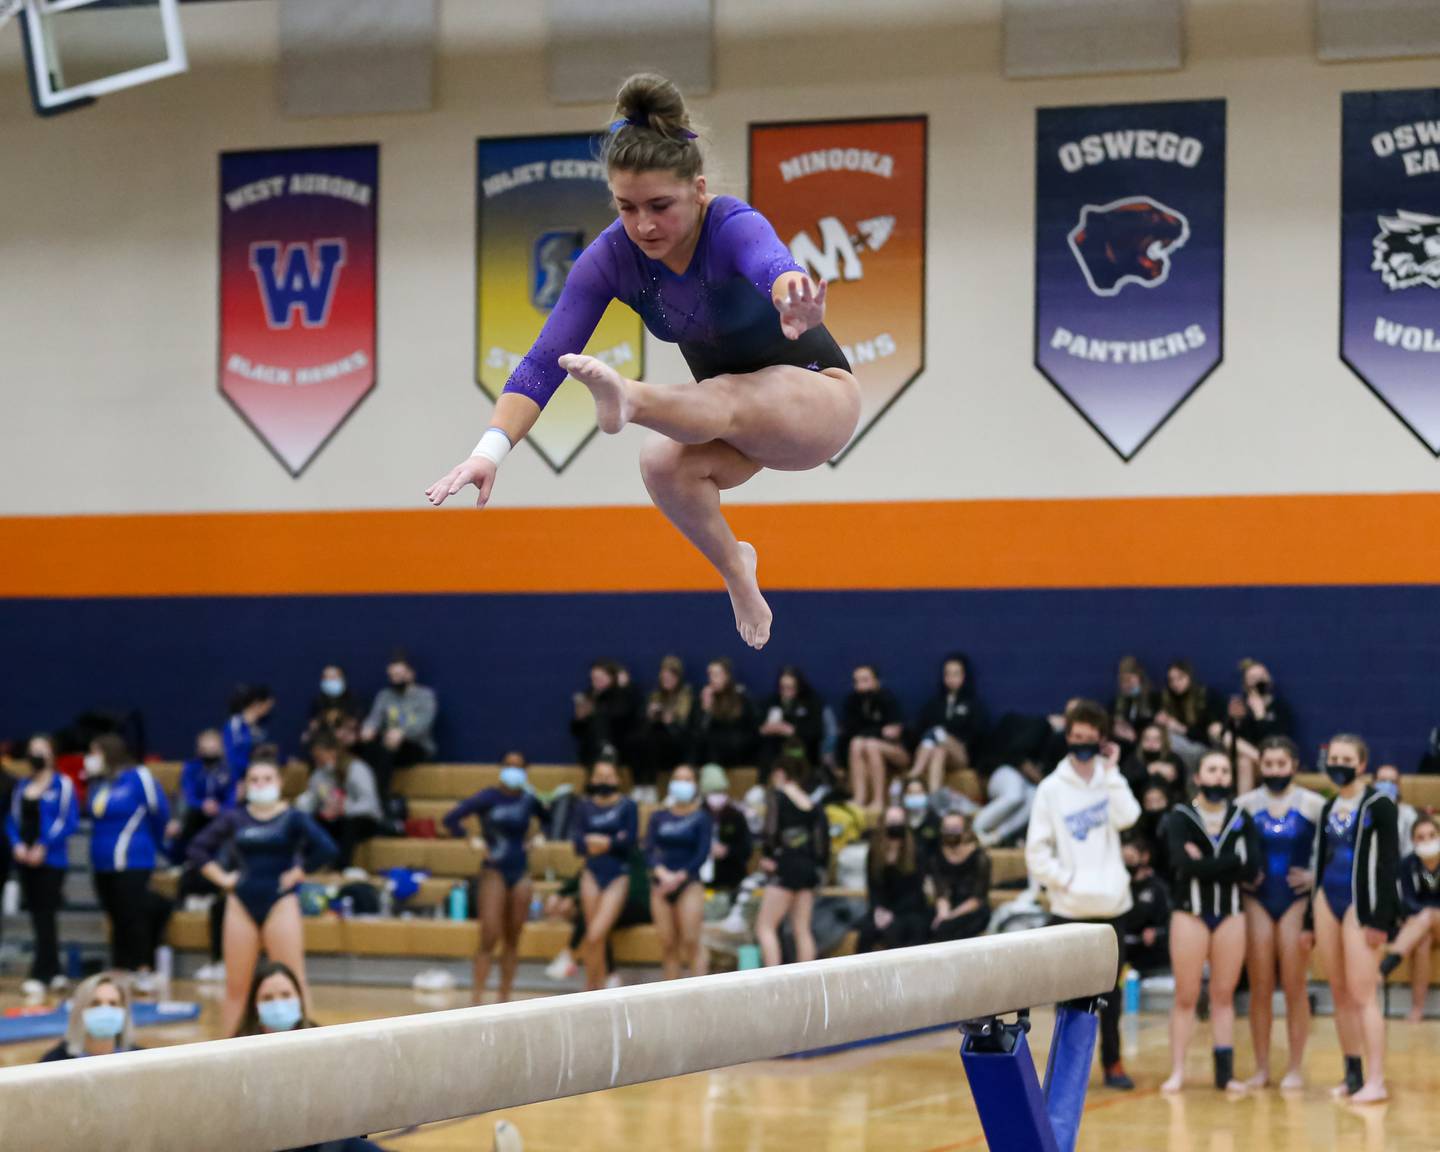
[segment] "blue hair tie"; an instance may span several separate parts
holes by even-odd
[[[610,134],[614,134],[626,126],[644,128],[649,127],[648,117],[641,117],[637,118],[622,118],[611,122],[608,130]],[[688,130],[682,130],[684,137],[691,140],[698,139],[697,134]]]

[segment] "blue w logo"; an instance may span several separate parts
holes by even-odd
[[[1108,798],[1088,807],[1066,815],[1064,820],[1068,830],[1075,839],[1083,842],[1091,831],[1104,826],[1108,819]]]
[[[345,263],[346,241],[338,239],[290,244],[282,251],[279,243],[269,242],[251,245],[249,264],[256,276],[265,306],[268,326],[276,330],[293,326],[295,309],[300,309],[303,326],[313,328],[324,326],[328,317],[338,280],[338,271]]]

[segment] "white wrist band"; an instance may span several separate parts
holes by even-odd
[[[487,429],[470,455],[475,456],[480,456],[490,460],[499,466],[512,447],[511,441],[504,431],[493,426]]]

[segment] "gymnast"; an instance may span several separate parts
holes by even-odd
[[[618,217],[580,254],[538,339],[509,378],[488,428],[471,456],[426,490],[436,507],[471,482],[478,488],[477,507],[488,503],[500,462],[529,431],[568,372],[592,391],[600,430],[613,435],[632,422],[658,434],[641,449],[640,471],[653,502],[715,567],[729,591],[737,627],[745,643],[759,650],[770,637],[772,614],[758,586],[756,549],[737,540],[722,515],[719,492],[741,485],[763,469],[811,470],[833,457],[852,438],[860,413],[860,390],[840,347],[823,324],[827,285],[813,283],[763,216],[739,199],[708,193],[698,145],[679,89],[663,77],[641,73],[624,82],[603,151]],[[606,309],[617,298],[636,310],[654,337],[678,344],[695,380],[675,386],[625,379],[601,360],[580,354]]]

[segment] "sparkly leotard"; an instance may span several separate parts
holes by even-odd
[[[1331,911],[1337,920],[1342,920],[1353,900],[1353,869],[1360,821],[1358,804],[1343,810],[1337,802],[1332,808],[1327,822],[1325,859],[1320,862],[1322,890]]]

